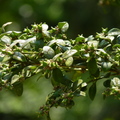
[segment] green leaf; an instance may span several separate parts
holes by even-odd
[[[104,77],[105,78],[109,78],[111,74],[110,72],[109,72],[105,74]]]
[[[101,41],[101,43],[100,41],[98,46],[101,48],[102,48],[108,45],[110,43],[108,41],[104,40]]]
[[[98,77],[99,75],[99,71],[96,60],[93,56],[88,62],[88,67],[89,73],[93,76]]]
[[[23,84],[21,83],[17,83],[13,85],[13,89],[12,89],[15,94],[19,96],[21,96],[23,92]]]
[[[51,80],[51,84],[54,86],[58,86],[60,84],[56,81],[55,80],[52,76]]]
[[[98,55],[102,54],[103,55],[107,55],[107,52],[103,49],[97,49],[98,51]]]
[[[73,63],[73,57],[71,57],[67,58],[67,60],[65,62],[66,66],[68,66],[68,67],[72,65]]]
[[[2,60],[2,62],[8,62],[6,61],[10,60],[11,57],[7,55],[5,55]]]
[[[77,42],[84,42],[85,38],[84,39],[83,35],[79,35],[75,40]]]
[[[115,36],[120,35],[120,29],[116,28],[112,28],[112,29],[108,31],[108,35],[111,35]]]
[[[65,45],[65,41],[62,39],[54,39],[56,40],[51,40],[48,44],[48,46],[51,46],[56,43],[58,45],[66,46]]]
[[[3,32],[5,32],[5,27],[11,24],[12,24],[12,22],[8,22],[4,24],[3,23],[2,28]]]
[[[52,40],[50,41],[49,41],[47,45],[50,46],[54,45],[56,42],[56,40]]]
[[[20,31],[8,31],[5,33],[10,34],[11,39],[12,37],[15,38],[19,37],[20,36],[22,32]]]
[[[72,89],[74,92],[78,87],[78,81],[74,81],[76,82],[73,82]]]
[[[59,58],[61,58],[59,57],[63,54],[61,53],[56,54],[53,58],[53,60],[57,60]]]
[[[115,37],[113,36],[109,36],[111,35],[105,37],[105,39],[109,41],[111,44],[115,39]]]
[[[63,75],[62,71],[58,68],[54,69],[53,68],[52,76],[53,74],[53,78],[56,82],[60,83],[63,83]]]
[[[44,41],[42,40],[36,40],[35,43],[32,44],[35,45],[35,50],[37,50],[38,52],[39,48],[43,48],[44,44]]]
[[[52,80],[52,84],[57,85],[61,83],[62,84],[68,86],[72,83],[71,82],[65,75],[64,77],[62,71],[58,68],[55,69],[53,69],[52,75],[54,80]]]
[[[70,86],[71,86],[72,81],[66,76],[63,76],[63,79],[61,83],[67,86],[67,87]]]
[[[88,46],[91,47],[97,48],[99,43],[99,41],[91,40],[92,41],[88,41]]]
[[[66,46],[71,46],[71,42],[68,40],[64,40]]]
[[[70,25],[66,22],[60,22],[59,21],[58,26],[61,30],[62,32],[66,32],[68,30],[69,26]]]
[[[26,60],[25,56],[21,53],[16,51],[13,56],[13,59],[23,62],[27,61]]]
[[[92,84],[89,89],[89,96],[91,100],[94,100],[96,93],[96,82]]]
[[[110,87],[111,80],[108,80],[104,81],[103,85],[106,87]]]
[[[75,49],[70,49],[72,50],[68,50],[64,52],[62,56],[63,58],[67,58],[72,56],[78,51]]]
[[[65,107],[69,108],[70,110],[75,104],[73,100],[69,100],[69,102],[65,104],[67,104]]]
[[[45,57],[50,59],[54,57],[55,53],[53,49],[52,48],[48,46],[44,46],[43,48],[43,52],[45,56]]]
[[[61,39],[57,39],[56,42],[57,45],[60,45],[65,46],[65,41]]]
[[[8,45],[12,44],[11,43],[11,39],[7,36],[3,36],[1,39],[1,41],[2,41]]]
[[[64,52],[71,49],[71,47],[68,47],[60,45],[59,46],[63,52]]]
[[[23,40],[21,39],[13,41],[13,42],[10,46],[11,48],[17,44],[19,44],[19,46],[26,49],[30,49],[31,48],[30,44],[34,44],[36,41],[36,36],[35,36],[33,37],[32,37],[26,40]]]
[[[5,81],[9,81],[11,78],[12,74],[11,73],[7,73],[9,74],[5,74],[3,77],[4,82]]]
[[[5,43],[4,42],[0,40],[0,51],[5,47]]]
[[[119,48],[120,48],[120,44],[117,44],[113,45],[113,47],[114,49]]]
[[[42,31],[42,33],[44,37],[48,37],[49,39],[50,36],[49,31]]]
[[[13,84],[19,81],[20,76],[16,74],[17,75],[12,76],[11,80],[11,84]]]
[[[93,35],[90,35],[87,39],[86,37],[86,41],[89,41],[94,40],[94,39]]]
[[[118,35],[117,38],[117,44],[120,44],[120,35]]]

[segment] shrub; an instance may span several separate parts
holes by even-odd
[[[103,85],[104,85],[106,89],[103,94],[104,98],[111,95],[120,100],[120,29],[114,28],[110,30],[106,29],[102,29],[102,33],[96,33],[96,36],[91,35],[88,37],[84,37],[83,35],[79,35],[74,39],[69,39],[66,34],[66,32],[70,25],[66,22],[59,22],[57,26],[49,28],[49,26],[45,23],[33,24],[31,28],[32,29],[26,28],[22,31],[5,31],[5,27],[12,23],[10,22],[5,24],[1,27],[0,36],[0,91],[3,88],[9,89],[9,90],[14,92],[16,95],[21,96],[23,92],[23,87],[24,81],[34,75],[38,74],[39,78],[43,76],[51,81],[51,83],[53,86],[53,92],[49,94],[45,104],[39,110],[40,115],[46,115],[48,120],[50,119],[49,115],[49,111],[51,107],[57,107],[59,106],[67,108],[71,108],[74,104],[74,97],[86,96],[86,92],[88,91],[90,99],[94,100],[96,94],[97,88],[97,81],[103,81]]]

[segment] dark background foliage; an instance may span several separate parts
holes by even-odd
[[[13,24],[7,27],[7,30],[23,30],[24,27],[30,27],[31,24],[36,23],[46,22],[50,26],[55,26],[58,22],[63,21],[67,21],[70,25],[70,29],[68,30],[68,34],[69,38],[75,38],[78,34],[82,34],[85,36],[93,35],[97,32],[101,31],[101,27],[106,28],[106,27],[110,29],[115,27],[120,28],[120,6],[108,5],[100,5],[97,0],[0,0],[0,26],[5,23],[9,21],[13,22]],[[31,120],[38,119],[33,116],[37,116],[36,112],[45,100],[45,96],[46,96],[49,90],[51,90],[51,85],[48,89],[49,82],[48,80],[43,82],[42,80],[37,83],[35,80],[30,83],[26,83],[24,87],[25,87],[24,93],[22,97],[16,98],[12,93],[6,93],[6,90],[1,91],[0,96],[0,118],[3,120],[7,120],[9,117],[9,120]],[[93,102],[88,98],[84,98],[74,99],[77,103],[73,109],[66,111],[65,109],[61,108],[56,109],[52,109],[51,112],[52,117],[56,120],[77,120],[81,118],[81,120],[119,120],[120,116],[119,114],[120,108],[120,102],[111,98],[104,101],[102,98],[101,91],[100,93],[101,87],[99,84],[98,94],[96,98]]]
[[[12,24],[13,29],[22,30],[24,27],[29,26],[35,22],[36,23],[45,22],[51,26],[55,26],[58,22],[63,21],[67,21],[70,25],[69,36],[75,38],[78,34],[82,34],[86,36],[96,33],[96,32],[101,30],[101,27],[107,28],[106,27],[110,28],[116,27],[120,28],[119,20],[120,22],[120,6],[108,5],[100,5],[98,1],[99,0],[28,0],[1,0],[0,3],[1,3],[0,12],[0,25],[4,24],[6,22],[11,21],[14,23],[14,27]]]

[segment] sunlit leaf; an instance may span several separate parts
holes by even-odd
[[[46,58],[50,58],[49,59],[54,57],[55,53],[53,49],[52,48],[48,46],[44,46],[43,48],[43,52]]]
[[[59,21],[58,26],[61,30],[62,32],[66,32],[68,30],[69,26],[70,25],[66,22],[60,22]]]
[[[94,39],[93,35],[90,35],[89,37],[85,39],[85,41],[89,41],[94,40]]]
[[[62,54],[63,53],[60,53],[56,54],[53,58],[53,60],[55,60],[59,58]]]
[[[11,44],[11,40],[10,37],[6,36],[3,36],[1,39],[1,41],[5,42],[8,46],[9,45]]]
[[[50,36],[49,31],[42,31],[42,33],[44,37],[48,37],[49,39]]]
[[[61,39],[57,39],[56,42],[59,46],[60,45],[65,46],[65,41]]]
[[[19,44],[19,46],[26,49],[30,49],[31,48],[30,44],[33,43],[33,45],[36,41],[36,37],[35,36],[26,40],[18,39],[20,40],[15,40],[10,46],[11,48],[16,45]]]
[[[65,45],[65,41],[61,39],[57,39],[55,40],[51,40],[48,44],[48,46],[51,46],[56,43],[58,45],[66,46]]]
[[[11,80],[11,84],[13,84],[19,81],[20,76],[16,74],[17,75],[12,76]]]
[[[101,54],[102,52],[103,55],[107,55],[106,51],[103,49],[97,49],[100,53]]]
[[[111,42],[109,43],[112,43],[113,42],[115,37],[110,35],[105,37],[107,38],[106,39]]]
[[[88,41],[88,46],[91,47],[97,48],[99,43],[99,41],[91,40],[92,41]]]
[[[65,62],[66,66],[71,66],[73,63],[73,57],[71,57],[67,58],[67,60]]]
[[[51,46],[56,43],[56,40],[52,40],[50,41],[49,41],[47,45],[50,46]]]
[[[108,35],[114,35],[112,36],[120,35],[120,29],[116,28],[112,28],[112,29],[108,31]]]
[[[80,96],[86,96],[86,93],[82,91],[80,91]]]
[[[8,22],[4,24],[3,23],[2,28],[3,32],[5,32],[5,27],[11,24],[12,24],[12,22]]]
[[[63,53],[62,57],[65,58],[67,58],[72,56],[78,51],[74,49],[70,49],[72,50],[67,50],[67,51]]]
[[[11,57],[9,55],[5,55],[2,60],[2,62],[8,62],[6,61],[10,60]]]
[[[42,24],[42,31],[47,31],[48,29],[48,25],[46,24]]]

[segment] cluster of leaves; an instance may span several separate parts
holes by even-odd
[[[53,86],[53,92],[49,94],[44,106],[40,107],[40,114],[42,115],[46,114],[49,120],[49,111],[51,107],[57,107],[59,106],[67,108],[71,108],[74,104],[73,97],[85,96],[87,91],[91,100],[93,100],[96,94],[97,88],[96,82],[99,80],[103,81],[103,85],[107,88],[106,89],[103,94],[104,97],[112,95],[120,99],[120,29],[114,28],[108,31],[107,29],[102,29],[102,33],[96,33],[96,36],[90,36],[86,38],[82,35],[78,35],[75,39],[68,39],[65,33],[69,27],[69,24],[66,22],[59,22],[57,26],[53,28],[52,26],[49,30],[49,26],[45,23],[33,24],[31,29],[25,28],[22,32],[16,31],[9,31],[5,32],[5,26],[6,26],[12,23],[6,23],[1,27],[0,40],[0,91],[2,88],[6,88],[16,93],[19,97],[23,92],[23,84],[26,79],[37,74],[38,74],[40,79],[41,75],[50,80],[50,81]]]

